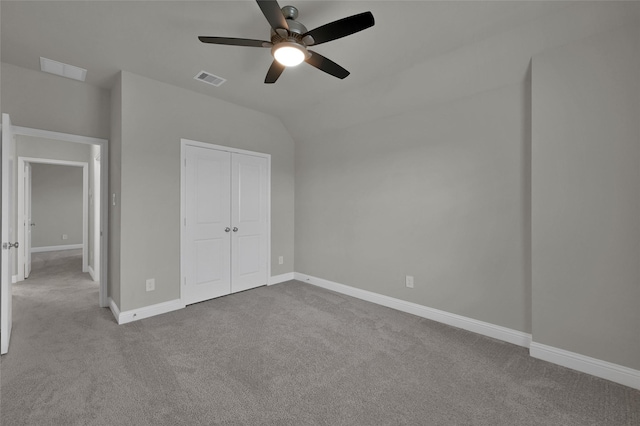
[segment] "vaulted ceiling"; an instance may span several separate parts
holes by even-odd
[[[269,40],[270,26],[254,0],[215,1],[1,1],[0,5],[1,61],[21,67],[39,71],[39,58],[44,57],[88,69],[86,84],[108,89],[119,71],[123,70],[270,114],[280,119],[296,141],[337,129],[523,81],[532,56],[551,48],[640,18],[640,2],[587,1],[356,1],[280,0],[279,6],[292,5],[299,9],[299,20],[309,29],[362,12],[371,11],[375,19],[374,27],[312,48],[352,72],[346,79],[340,80],[304,64],[286,70],[275,84],[264,84],[265,75],[272,61],[270,49],[206,44],[199,42],[198,36],[219,36]],[[221,86],[215,87],[193,79],[202,69],[228,80]]]
[[[376,26],[359,33],[315,47],[316,51],[348,69],[352,74],[342,81],[304,64],[287,70],[274,85],[264,85],[263,80],[272,60],[269,49],[201,44],[196,37],[203,35],[269,39],[269,26],[255,1],[5,1],[1,2],[1,61],[38,71],[40,56],[88,69],[86,83],[108,89],[118,71],[124,70],[275,115],[281,118],[360,87],[391,79],[404,69],[472,42],[515,27],[567,6],[565,2],[399,1],[280,1],[280,6],[291,4],[299,9],[299,20],[310,29],[341,18],[369,10],[375,16]],[[226,83],[217,88],[192,79],[202,69],[227,79]]]

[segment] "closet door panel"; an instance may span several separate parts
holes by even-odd
[[[267,284],[267,265],[268,261],[267,232],[268,215],[267,206],[268,163],[266,158],[234,153],[231,159],[232,177],[231,181],[232,187],[231,214],[233,230],[232,237],[231,272],[232,292],[242,291],[248,289]]]
[[[185,304],[195,303],[231,293],[230,258],[231,231],[226,231],[230,223],[230,204],[231,200],[230,187],[230,154],[226,152],[188,146],[186,154],[186,264],[186,279],[183,286]]]

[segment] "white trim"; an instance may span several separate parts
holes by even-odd
[[[294,273],[295,279],[324,288],[377,304],[439,322],[520,346],[529,347],[531,335],[523,332],[481,321],[398,299],[330,281],[300,273]]]
[[[32,247],[31,249],[31,253],[47,252],[54,251],[64,250],[81,249],[83,248],[83,244],[72,244],[68,245],[45,246],[41,247]]]
[[[17,184],[18,190],[18,243],[24,247],[26,238],[25,231],[24,204],[25,189],[24,188],[24,167],[25,163],[49,164],[76,167],[81,167],[83,172],[82,209],[82,234],[83,244],[79,247],[83,249],[82,260],[82,272],[88,272],[88,168],[88,162],[73,161],[52,159],[40,157],[26,157],[20,156],[18,159],[18,180]],[[23,281],[25,278],[24,267],[25,263],[24,252],[20,250],[18,252],[18,280]],[[51,250],[39,250],[42,251],[53,251]],[[31,250],[32,253],[37,251]]]
[[[265,157],[267,161],[267,181],[266,190],[267,192],[266,197],[267,197],[266,201],[267,205],[266,208],[267,222],[266,226],[267,248],[266,258],[267,266],[267,285],[271,274],[271,246],[272,242],[271,237],[271,189],[272,181],[271,158],[271,154],[258,154],[261,156]],[[251,154],[256,156],[256,153]]]
[[[105,139],[77,135],[37,129],[17,126],[13,126],[14,134],[56,140],[78,143],[100,145],[106,145],[109,141]]]
[[[269,280],[267,285],[273,285],[288,281],[293,280],[295,279],[294,275],[294,271],[289,273],[281,274],[282,275],[271,276]]]
[[[89,264],[87,272],[89,273],[93,281],[97,281],[94,270]]]
[[[17,251],[17,281],[21,281],[25,279],[26,251],[26,235],[25,200],[26,196],[25,185],[25,165],[23,161],[21,161],[21,157],[18,158],[17,174],[18,176],[16,184],[17,188],[17,199],[16,197],[17,207],[16,230],[19,247]],[[31,185],[31,181],[29,181],[29,185]]]
[[[594,376],[637,389],[640,389],[640,370],[636,370],[616,364],[557,348],[535,342],[531,342],[530,347],[530,356]]]
[[[114,300],[110,297],[108,299],[108,305],[116,321],[117,323],[120,315],[120,311]]]
[[[88,272],[89,264],[89,190],[89,177],[88,173],[89,165],[87,162],[85,167],[83,165],[83,189],[82,193],[83,203],[83,209],[82,213],[83,221],[83,230],[82,234],[83,242],[82,267],[82,272]]]
[[[226,146],[218,145],[210,143],[202,142],[181,138],[181,144],[183,148],[187,145],[203,148],[212,149],[233,153],[245,154],[246,155],[261,157],[270,159],[271,155],[270,154],[234,148]]]
[[[180,220],[179,224],[180,230],[180,279],[179,288],[180,300],[184,301],[183,288],[186,282],[185,249],[186,251],[186,223],[185,225],[186,217],[186,144],[184,139],[181,139],[180,170]]]
[[[101,167],[99,158],[101,149],[99,145],[91,145],[90,150],[92,157],[90,164],[93,170],[92,178],[93,184],[89,191],[93,205],[89,207],[90,214],[93,214],[93,236],[90,231],[89,235],[92,239],[92,245],[88,247],[90,255],[89,258],[93,260],[92,270],[93,270],[94,281],[98,281],[101,274],[101,242],[102,242],[100,225],[101,221],[100,217],[102,208],[100,204],[102,199],[101,190]]]
[[[127,311],[119,312],[117,316],[118,324],[124,324],[143,319],[177,310],[185,308],[185,306],[180,299],[176,299],[170,301],[144,307]]]
[[[109,219],[109,145],[107,140],[99,144],[100,148],[101,163],[100,168],[100,210],[100,219],[99,223],[100,229],[100,254],[99,259],[100,263],[99,274],[99,284],[100,288],[99,297],[99,307],[108,307],[108,261],[109,251],[108,252]],[[95,252],[94,254],[94,262],[95,260]]]

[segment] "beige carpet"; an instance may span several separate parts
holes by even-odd
[[[525,349],[294,281],[249,291],[194,305],[182,310],[118,327],[108,309],[98,308],[98,286],[80,271],[80,257],[68,252],[35,259],[32,278],[14,287],[14,326],[10,353],[1,359],[1,425],[493,425],[640,425],[640,392],[529,357]]]

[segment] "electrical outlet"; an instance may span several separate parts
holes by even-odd
[[[413,276],[409,276],[407,275],[406,277],[405,284],[407,288],[414,288],[414,278]]]
[[[68,239],[68,235],[66,234],[62,234],[62,240],[66,240]]]
[[[151,278],[146,280],[146,290],[147,292],[156,290],[155,289],[155,279]]]
[[[283,265],[284,263],[284,258],[283,256],[279,256],[279,257],[278,261],[280,265]]]

